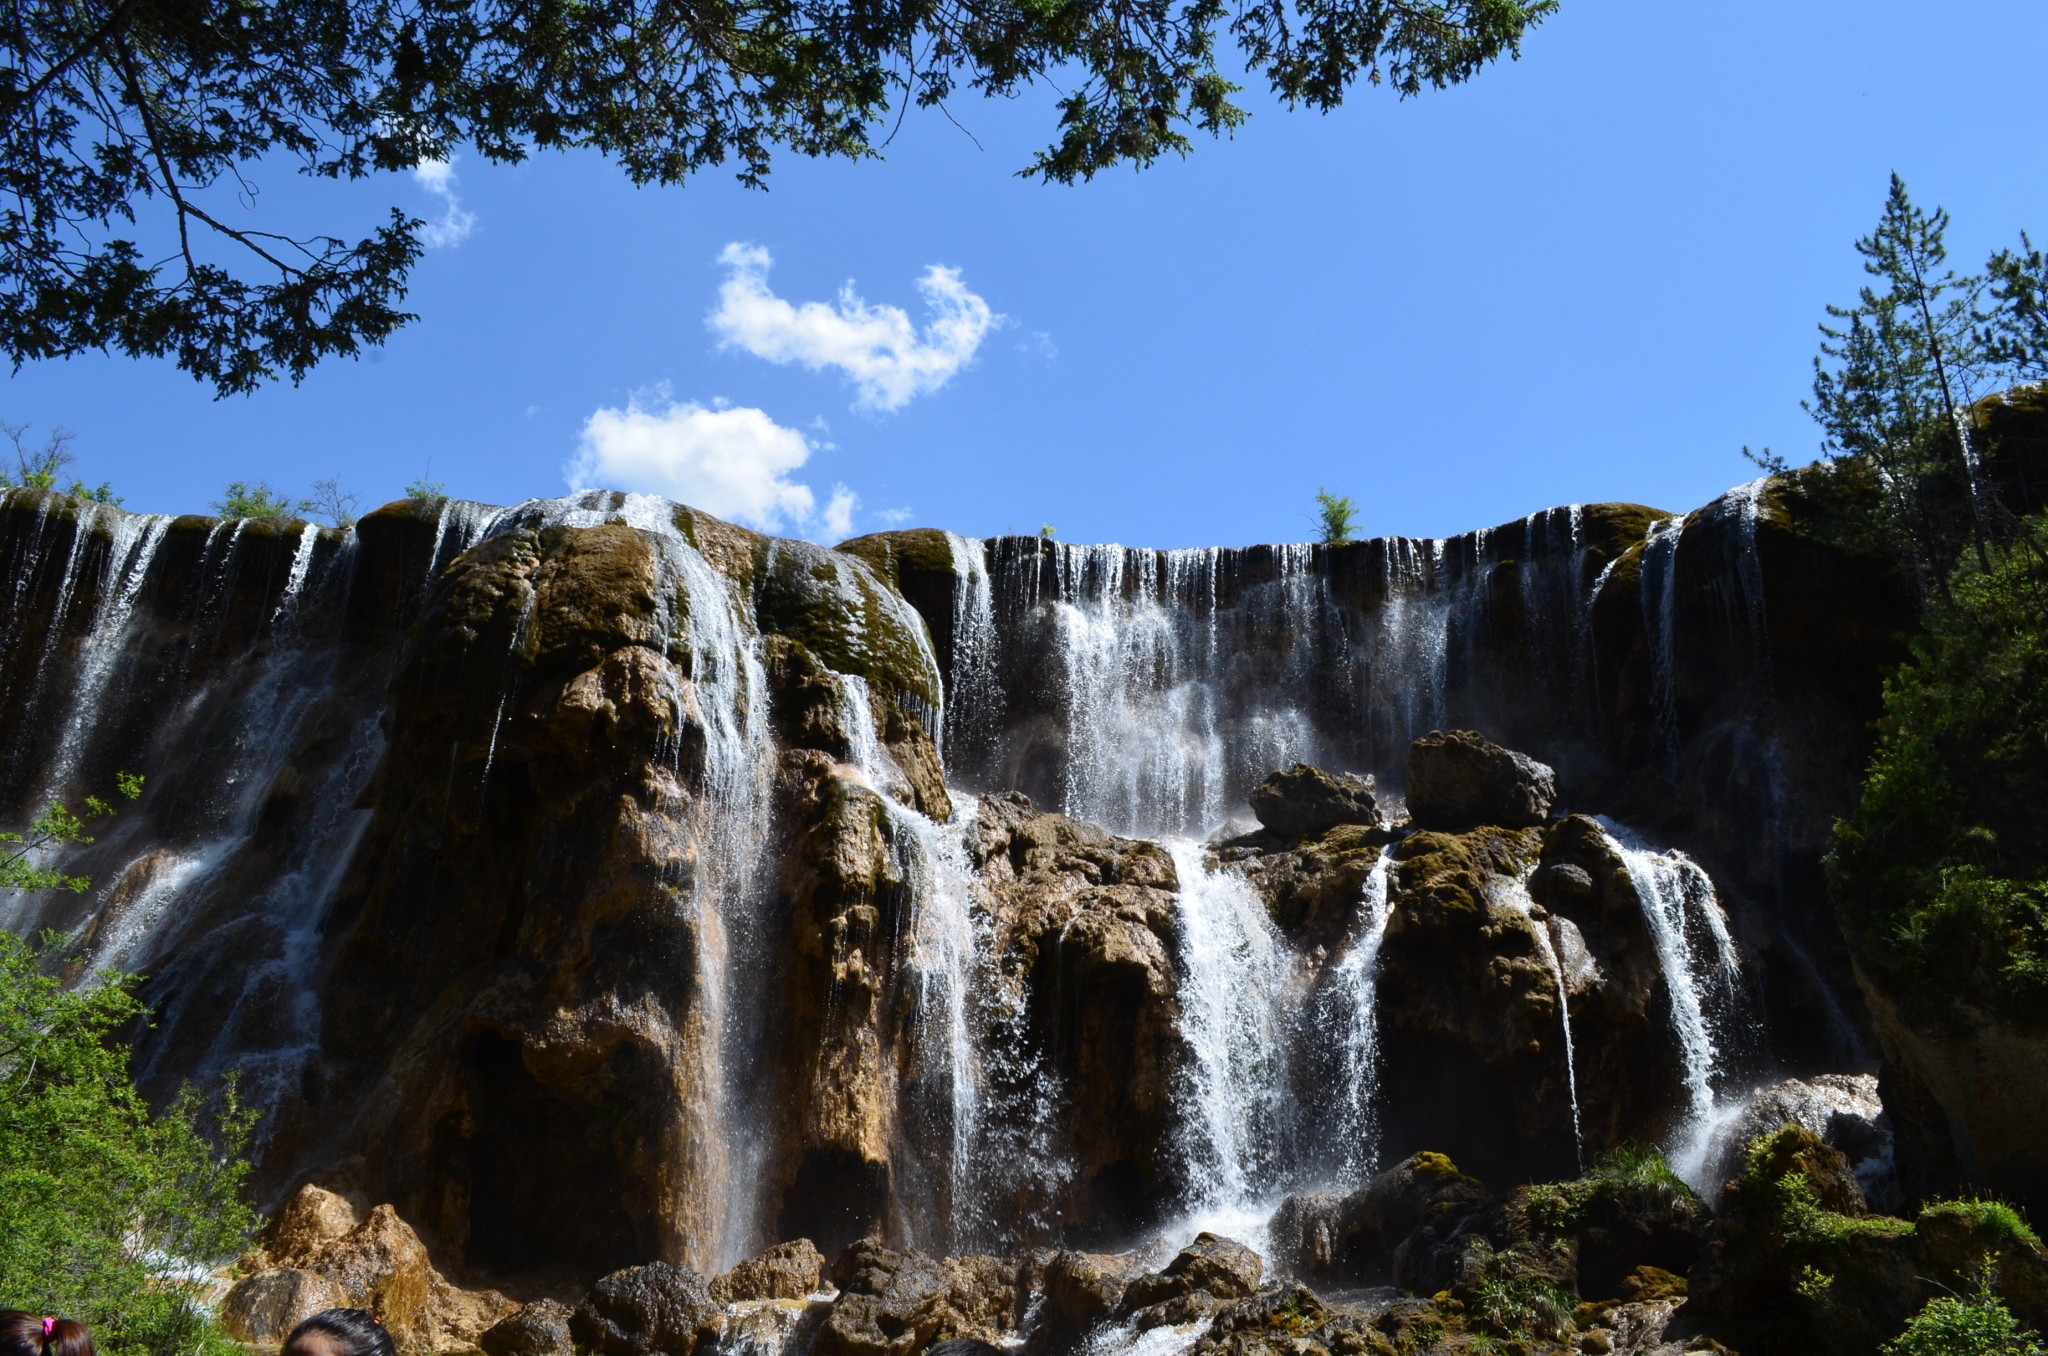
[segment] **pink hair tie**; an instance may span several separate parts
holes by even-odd
[[[51,1335],[58,1320],[53,1316],[45,1316],[42,1320],[43,1335],[46,1341]]]

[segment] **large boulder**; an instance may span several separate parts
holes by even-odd
[[[1096,1254],[1066,1251],[1056,1254],[1045,1268],[1041,1290],[1042,1300],[1025,1346],[1031,1356],[1053,1356],[1073,1350],[1115,1313],[1132,1281],[1145,1272],[1141,1257],[1131,1254]]]
[[[1544,823],[1556,798],[1555,775],[1549,766],[1495,744],[1474,733],[1434,731],[1415,741],[1410,750],[1406,797],[1409,813],[1418,827],[1456,831],[1483,825],[1505,828],[1528,828]]]
[[[935,1342],[960,1337],[992,1342],[1017,1325],[1020,1305],[1015,1272],[993,1258],[981,1256],[934,1259],[912,1250],[891,1250],[869,1239],[854,1243],[833,1266],[833,1279],[841,1291],[813,1342],[813,1356],[914,1356]]]
[[[309,1182],[301,1186],[282,1207],[264,1237],[266,1250],[277,1259],[304,1259],[312,1257],[324,1246],[353,1232],[362,1221],[354,1205],[342,1195]]]
[[[809,1239],[799,1239],[776,1245],[740,1263],[709,1283],[710,1298],[720,1304],[760,1300],[801,1300],[828,1288],[829,1272],[825,1259]]]
[[[1274,772],[1250,793],[1249,800],[1254,814],[1265,828],[1289,840],[1317,837],[1341,825],[1379,826],[1381,819],[1371,779],[1343,774],[1333,774],[1309,764],[1298,762],[1288,769]]]
[[[543,1299],[525,1306],[516,1313],[500,1321],[481,1335],[477,1344],[487,1356],[570,1356],[574,1349],[571,1327],[572,1310],[553,1299]]]
[[[701,1333],[715,1333],[718,1307],[698,1273],[674,1263],[659,1262],[616,1271],[599,1280],[570,1319],[570,1332],[576,1344],[605,1356],[647,1356],[658,1351],[665,1356],[688,1356],[695,1349]]]
[[[1432,1250],[1466,1230],[1490,1200],[1482,1183],[1463,1173],[1443,1153],[1425,1152],[1409,1156],[1345,1197],[1330,1193],[1289,1197],[1274,1214],[1269,1230],[1280,1269],[1298,1278],[1341,1288],[1393,1281],[1410,1289],[1426,1289],[1412,1283],[1418,1273],[1438,1271]]]
[[[388,1329],[401,1352],[449,1352],[474,1350],[480,1335],[520,1306],[495,1290],[468,1291],[450,1283],[435,1266],[418,1233],[388,1204],[380,1204],[364,1216],[341,1194],[307,1183],[287,1201],[264,1234],[262,1248],[246,1261],[258,1268],[223,1300],[234,1312],[223,1314],[232,1331],[250,1333],[240,1340],[263,1343],[274,1339],[252,1335],[282,1324],[285,1334],[301,1318],[328,1307],[358,1307],[369,1311]]]
[[[1143,1330],[1170,1325],[1181,1325],[1205,1319],[1258,1289],[1265,1267],[1257,1252],[1234,1240],[1203,1231],[1161,1271],[1140,1276],[1127,1287],[1118,1308],[1118,1315]]]
[[[1787,1124],[1798,1125],[1847,1157],[1868,1202],[1881,1210],[1896,1204],[1897,1188],[1890,1169],[1892,1135],[1879,1095],[1876,1076],[1867,1075],[1818,1075],[1809,1080],[1788,1078],[1751,1092],[1740,1109],[1718,1123],[1710,1142],[1700,1185],[1711,1192],[1745,1172],[1747,1145]]]
[[[260,1270],[236,1283],[223,1299],[218,1313],[222,1325],[235,1340],[257,1346],[279,1346],[298,1324],[317,1312],[350,1305],[350,1298],[335,1282],[317,1273],[290,1267],[274,1267]]]

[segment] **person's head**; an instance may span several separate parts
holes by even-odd
[[[0,1310],[0,1356],[96,1356],[90,1331],[77,1321],[51,1316],[37,1315],[15,1310]]]
[[[283,1345],[282,1356],[396,1356],[394,1344],[388,1332],[368,1311],[354,1308],[334,1308],[312,1315],[294,1329]]]

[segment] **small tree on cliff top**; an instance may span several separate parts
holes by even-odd
[[[1320,487],[1314,498],[1319,508],[1314,516],[1319,535],[1318,540],[1325,544],[1341,544],[1352,540],[1358,513],[1357,505],[1350,497],[1336,495]]]

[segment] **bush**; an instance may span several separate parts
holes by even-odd
[[[50,972],[60,958],[52,935],[39,947],[0,930],[0,1222],[0,1295],[11,1305],[78,1318],[93,1328],[97,1347],[108,1356],[184,1356],[232,1349],[200,1306],[210,1270],[245,1249],[256,1221],[239,1194],[248,1167],[242,1156],[253,1116],[239,1106],[230,1080],[215,1115],[204,1115],[198,1094],[188,1087],[161,1113],[153,1113],[131,1083],[127,1051],[117,1033],[147,1017],[128,976],[100,975],[69,991]]]
[[[2048,522],[2037,518],[1983,570],[1967,565],[1952,580],[1949,600],[1935,607],[1911,661],[1887,684],[1881,739],[1856,810],[1836,827],[1830,870],[1838,911],[1860,961],[1918,1024],[1967,1025],[1985,1012],[2022,1024],[2042,1025],[2048,993],[2048,822],[2037,809],[2048,794]]]
[[[1966,1300],[1945,1297],[1934,1299],[1910,1321],[1905,1330],[1883,1347],[1883,1356],[2045,1356],[2035,1333],[2022,1329],[2001,1301],[1985,1292]]]
[[[313,504],[277,495],[265,482],[250,483],[233,480],[226,488],[221,499],[212,502],[211,506],[219,516],[227,518],[285,518],[313,512]]]

